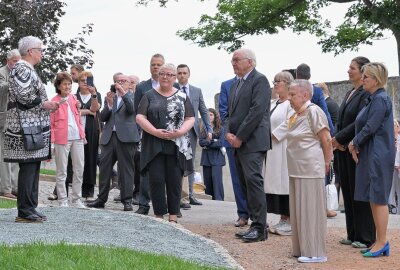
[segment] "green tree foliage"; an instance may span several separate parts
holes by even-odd
[[[275,34],[284,29],[290,29],[299,34],[306,31],[317,36],[323,52],[333,52],[337,55],[347,50],[357,51],[360,44],[372,45],[373,41],[385,38],[385,31],[391,32],[395,36],[397,43],[398,61],[400,69],[400,0],[290,0],[219,0],[217,6],[218,12],[214,15],[202,15],[197,27],[193,27],[183,30],[179,30],[176,34],[186,40],[190,40],[202,47],[215,45],[228,51],[232,51],[244,45],[243,36],[252,35]],[[329,21],[321,16],[319,12],[321,8],[331,5],[333,3],[351,3],[350,7],[344,15],[343,22],[334,29],[330,29],[331,25]],[[164,8],[169,0],[137,0],[136,3],[140,5],[146,5],[150,2],[157,1]]]
[[[91,23],[84,26],[77,36],[67,41],[58,40],[57,34],[60,24],[60,19],[65,13],[62,8],[66,5],[63,1],[51,0],[0,0],[0,61],[4,64],[7,51],[18,47],[18,42],[21,37],[32,35],[38,37],[43,41],[45,50],[43,58],[37,69],[42,81],[46,83],[52,80],[57,72],[67,69],[73,63],[81,64],[87,67],[91,67],[93,63],[92,57],[94,52],[88,48],[84,38],[93,31]]]

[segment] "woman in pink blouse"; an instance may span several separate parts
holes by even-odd
[[[70,152],[73,166],[73,177],[71,197],[71,202],[75,207],[82,208],[86,208],[81,201],[81,191],[83,175],[84,161],[84,154],[85,132],[81,123],[79,109],[81,105],[75,95],[71,94],[71,90],[72,80],[70,75],[66,72],[57,73],[54,83],[55,88],[58,95],[51,100],[59,104],[59,109],[51,113],[50,117],[51,123],[51,141],[54,145],[56,169],[56,186],[59,205],[62,207],[68,207],[68,199],[65,184],[67,173],[68,156]]]

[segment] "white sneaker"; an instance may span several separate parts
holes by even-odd
[[[62,207],[69,207],[68,202],[69,201],[64,200],[63,201],[59,201],[59,206]]]
[[[289,221],[285,221],[282,225],[276,228],[276,232],[275,233],[282,236],[290,236],[292,233],[291,225]]]
[[[79,198],[77,201],[76,199],[76,201],[72,203],[74,207],[84,209],[82,208],[87,208],[82,202]]]
[[[325,262],[327,261],[327,257],[306,257],[302,256],[298,258],[298,262],[307,263],[320,263]]]
[[[284,220],[280,219],[280,221],[276,224],[269,227],[269,232],[274,233],[272,234],[276,234],[276,232],[277,228],[278,228],[284,224],[285,222]]]

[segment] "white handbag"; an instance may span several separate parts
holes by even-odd
[[[330,184],[326,185],[326,191],[327,205],[327,209],[330,210],[337,210],[339,206],[338,203],[338,196],[336,186],[333,184]]]

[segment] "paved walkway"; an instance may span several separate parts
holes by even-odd
[[[90,209],[60,208],[57,201],[50,201],[46,198],[52,193],[55,183],[42,180],[40,184],[39,206],[42,207],[41,211],[47,215],[49,220],[42,224],[16,224],[14,220],[16,213],[16,209],[6,210],[1,210],[0,217],[0,243],[15,244],[36,241],[53,242],[64,241],[75,243],[86,243],[126,247],[138,250],[176,256],[184,259],[209,265],[241,268],[223,247],[213,241],[192,233],[183,228],[180,224],[226,224],[230,227],[236,218],[236,206],[234,202],[224,202],[208,200],[202,200],[204,206],[194,206],[189,210],[182,210],[183,217],[179,221],[178,226],[152,217],[152,209],[149,216],[138,215],[131,212],[122,212],[123,204],[113,202],[113,197],[117,195],[119,191],[115,189],[110,192],[109,202],[107,202],[105,210]],[[339,213],[337,217],[328,220],[328,227],[345,227],[344,214]],[[389,228],[395,228],[400,229],[400,215],[390,215]],[[280,218],[276,215],[268,214],[268,223],[275,223]]]

